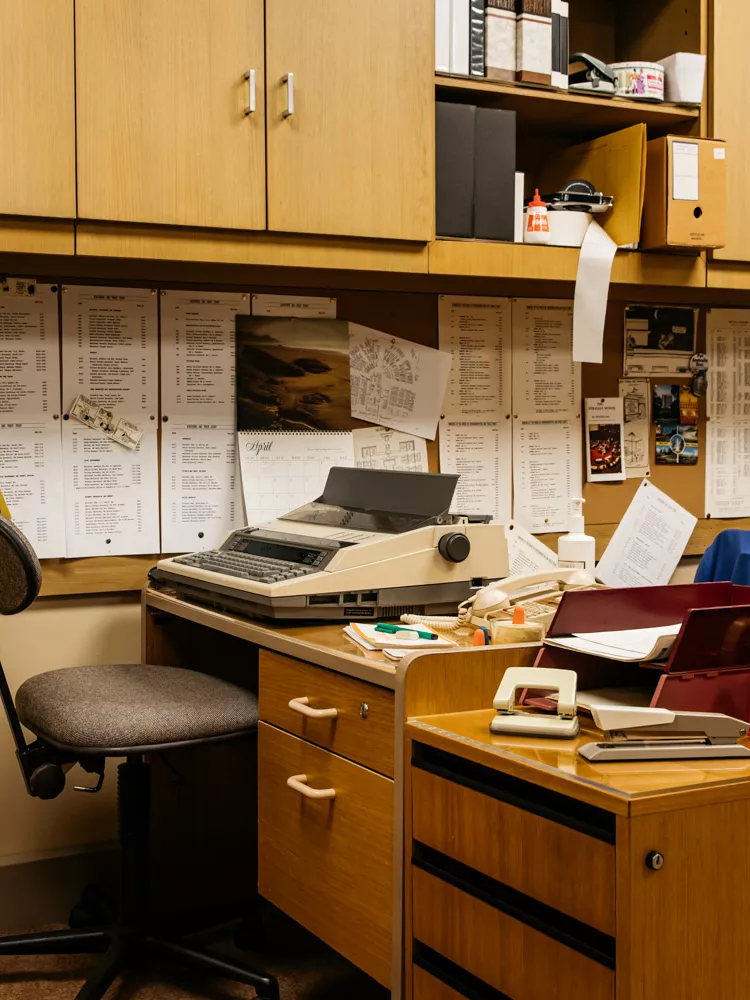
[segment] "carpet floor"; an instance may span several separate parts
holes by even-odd
[[[316,939],[278,913],[266,921],[263,948],[257,952],[237,951],[231,943],[231,935],[200,939],[202,943],[248,964],[257,966],[278,977],[282,1000],[389,1000],[389,993]],[[0,957],[0,1000],[74,1000],[92,960],[87,957],[63,956],[59,957]],[[256,995],[250,987],[221,980],[198,979],[193,973],[186,973],[178,979],[156,967],[129,972],[124,980],[117,980],[107,993],[107,1000],[249,1000]]]

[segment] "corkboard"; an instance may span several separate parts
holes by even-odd
[[[705,484],[706,410],[704,397],[699,402],[698,438],[699,456],[697,466],[655,466],[655,426],[652,421],[649,451],[651,470],[650,481],[698,518],[705,517]],[[613,397],[619,395],[618,380],[623,376],[624,312],[625,302],[610,302],[607,313],[604,338],[604,356],[602,365],[583,364],[582,369],[582,387],[584,398],[597,397]],[[590,525],[616,523],[621,519],[634,495],[641,479],[635,478],[619,483],[585,483],[584,488],[586,523]],[[698,350],[705,351],[705,313],[699,310]],[[652,385],[656,382],[689,385],[690,379],[659,376],[651,380]],[[584,450],[582,467],[585,475],[586,463]]]

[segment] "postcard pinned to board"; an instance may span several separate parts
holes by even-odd
[[[632,377],[645,376],[674,376],[683,377],[691,375],[691,359],[695,353],[698,308],[675,306],[631,305],[625,307],[624,320],[624,356],[623,375]]]
[[[623,399],[619,397],[586,399],[587,482],[617,482],[625,480]]]

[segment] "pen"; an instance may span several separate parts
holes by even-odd
[[[392,634],[402,631],[407,631],[415,633],[419,638],[431,640],[437,640],[437,634],[410,627],[384,623],[378,623],[375,628],[376,631]]]

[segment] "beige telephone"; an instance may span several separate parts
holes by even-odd
[[[595,586],[593,578],[583,570],[575,568],[551,568],[546,570],[506,578],[493,583],[482,589],[461,604],[455,617],[442,616],[430,617],[403,614],[401,620],[409,624],[422,623],[432,628],[454,631],[459,628],[485,626],[494,621],[511,621],[514,607],[519,604],[524,607],[527,622],[542,625],[546,631],[554,616],[564,591],[588,588]]]
[[[470,622],[475,625],[486,624],[486,620],[512,619],[513,609],[518,604],[523,605],[527,621],[532,621],[547,627],[553,618],[565,590],[581,589],[594,586],[594,580],[589,574],[578,568],[567,569],[556,568],[510,577],[487,586],[459,607],[459,617],[463,608],[468,608]]]

